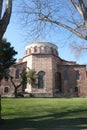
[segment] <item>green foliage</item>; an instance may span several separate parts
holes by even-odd
[[[27,72],[27,76],[28,78],[32,78],[35,73],[36,73],[35,69],[29,69]]]
[[[27,81],[32,85],[36,83],[37,76],[36,73],[35,69],[28,69],[27,74],[26,72]]]
[[[6,72],[9,67],[15,63],[16,59],[14,57],[17,53],[14,49],[14,47],[11,47],[11,43],[9,41],[8,43],[6,39],[3,39],[2,43],[0,43],[0,82],[3,78],[7,78],[6,74],[8,73]]]

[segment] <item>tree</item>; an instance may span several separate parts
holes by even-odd
[[[30,85],[31,83],[31,87],[32,86],[36,85],[37,77],[37,75],[35,69],[31,69],[29,67],[27,72],[26,73],[27,81]]]
[[[4,41],[2,41],[4,34],[6,31],[8,24],[9,24],[12,11],[12,0],[0,0],[0,67],[3,68],[1,67],[3,62],[3,64],[6,64],[5,61],[4,63],[5,58],[3,59],[4,54],[3,54],[2,50],[3,51],[2,49],[4,48],[1,46],[5,45],[1,43]],[[2,79],[4,75],[4,71],[0,69],[0,77],[1,75],[0,80],[0,85],[1,83],[1,79]],[[1,119],[1,91],[0,93],[0,121]],[[9,63],[9,58],[13,58],[11,57],[9,57],[7,61],[7,62],[7,69],[10,64]],[[5,9],[4,11],[3,9],[3,5],[4,1],[6,3],[5,6],[4,10]],[[10,46],[10,44],[8,44],[8,49]],[[4,66],[6,71],[6,67],[4,65],[3,69],[4,68]],[[12,54],[13,57],[15,54],[10,53]],[[13,47],[12,50],[14,53]],[[11,50],[10,51],[11,53]]]
[[[22,9],[21,12],[23,16],[23,20],[22,21],[24,24],[29,26],[29,25],[33,26],[31,30],[31,33],[35,31],[38,33],[35,33],[40,35],[40,33],[45,29],[47,29],[44,27],[48,27],[51,28],[52,26],[53,25],[56,29],[56,25],[58,27],[62,27],[68,30],[79,37],[83,39],[87,40],[87,1],[85,0],[67,0],[66,4],[64,1],[64,0],[45,0],[33,0],[27,1],[29,0],[24,0],[20,2],[22,3],[21,5]]]
[[[79,38],[84,39],[82,40],[87,40],[87,0],[66,0],[66,2],[64,2],[64,0],[29,0],[23,0],[20,5],[21,5],[19,9],[22,17],[21,18],[21,22],[24,27],[27,31],[28,37],[31,36],[31,37],[34,36],[35,40],[39,37],[42,37],[43,40],[48,34],[50,37],[49,32],[53,32],[54,29],[58,35],[60,32],[60,30],[67,30],[68,33],[69,31],[68,37],[69,37],[73,34]],[[73,47],[74,47],[76,51],[75,52],[79,54],[82,54],[81,52],[82,52],[85,50],[87,50],[87,47],[85,47],[84,42],[82,43],[84,46],[83,50],[82,48],[82,44],[81,46],[79,42],[79,49],[75,46],[74,45],[72,41]],[[79,52],[80,49],[80,53]]]
[[[0,43],[1,43],[3,36],[5,32],[10,21],[10,19],[12,11],[12,0],[0,0]],[[3,3],[6,2],[4,9],[6,10],[3,10]]]
[[[18,53],[13,49],[15,48],[10,46],[12,45],[10,43],[5,40],[7,39],[3,39],[3,40],[0,44],[0,84],[1,86],[1,82],[3,78],[6,80],[8,80],[8,75],[7,71],[9,67],[15,63],[16,59],[16,58],[13,57]],[[2,119],[1,114],[1,92],[0,95],[0,121]]]
[[[20,83],[16,84],[15,81],[14,77],[12,77],[10,73],[8,76],[8,77],[11,81],[11,82],[13,85],[15,89],[14,92],[15,97],[17,98],[18,94],[18,89],[21,85],[23,89],[24,87],[25,89],[25,87],[27,83],[28,82],[32,87],[36,85],[37,77],[37,75],[35,69],[32,69],[28,68],[27,72],[26,69],[23,69],[20,74],[20,79],[21,79]]]
[[[6,77],[6,70],[12,65],[16,62],[16,58],[13,57],[18,53],[14,50],[14,47],[11,47],[11,43],[6,41],[6,39],[3,39],[2,43],[0,45],[0,83],[2,79],[5,78],[5,79],[9,77]]]
[[[4,3],[4,0],[0,0],[0,46],[2,46],[1,44],[2,44],[2,39],[4,34],[6,30],[10,20],[10,17],[11,17],[11,11],[12,11],[12,0],[6,0],[6,6],[3,14],[3,3]],[[1,94],[0,94],[0,120],[1,120]],[[2,70],[0,69],[0,74],[2,73]],[[3,76],[2,75],[0,80],[2,79]],[[2,51],[1,49],[0,51]],[[2,59],[2,60],[4,60]],[[1,61],[0,61],[1,62]],[[1,92],[0,93],[1,93]]]
[[[27,82],[26,71],[24,68],[20,74],[21,80],[19,84],[16,84],[14,78],[15,77],[12,77],[9,73],[8,77],[13,85],[15,90],[14,91],[15,98],[19,97],[18,96],[18,89],[21,85],[23,89],[24,88],[25,88]]]

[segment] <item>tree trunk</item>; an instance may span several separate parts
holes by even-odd
[[[1,109],[2,111],[1,100],[1,81],[0,84],[0,121],[2,120]]]
[[[15,91],[14,92],[15,98],[17,98],[17,87],[15,87]]]
[[[10,21],[11,14],[12,10],[12,0],[6,0],[6,5],[5,10],[2,17],[1,16],[2,12],[3,0],[0,0],[1,1],[0,4],[0,43],[2,39],[5,32]]]
[[[3,0],[0,0],[0,20],[1,18],[2,12]]]
[[[1,111],[2,107],[1,106],[1,93],[0,95],[0,122],[2,120],[2,116]]]

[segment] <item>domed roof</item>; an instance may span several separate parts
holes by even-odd
[[[27,56],[33,54],[42,54],[40,55],[44,54],[43,55],[45,54],[50,55],[48,54],[53,55],[59,56],[58,55],[58,50],[56,49],[58,49],[56,45],[49,42],[33,42],[35,43],[28,44],[25,49],[25,56]]]
[[[56,45],[49,42],[36,42],[29,44],[26,46],[26,50],[27,48],[36,47],[42,47],[40,46],[45,47],[50,47],[51,49],[51,47],[57,50],[57,46]]]

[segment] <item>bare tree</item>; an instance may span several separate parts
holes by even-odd
[[[40,34],[45,29],[49,27],[50,29],[53,26],[62,27],[68,30],[77,36],[83,39],[87,40],[87,0],[67,0],[66,2],[63,0],[30,0],[22,0],[21,3],[22,10],[21,11],[23,20],[20,20],[27,26],[28,24],[28,28],[30,25],[30,29],[32,26],[31,33],[36,31],[36,34]]]
[[[87,45],[86,45],[83,43],[78,44],[74,41],[71,45],[70,43],[70,48],[71,50],[74,54],[77,60],[79,58],[84,54],[87,52]],[[85,52],[85,53],[84,53],[84,52]]]

